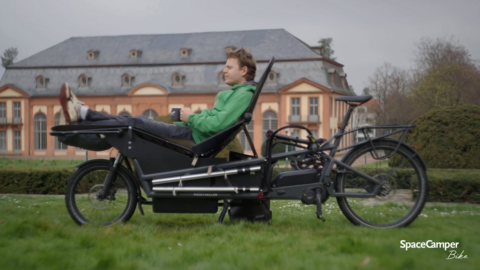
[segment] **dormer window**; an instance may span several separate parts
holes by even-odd
[[[225,74],[222,72],[220,72],[218,78],[219,84],[223,84],[227,83],[225,81]]]
[[[134,59],[136,58],[140,58],[142,53],[142,51],[133,49],[134,50],[130,50],[130,58]]]
[[[180,55],[182,58],[187,57],[190,55],[191,51],[191,49],[187,48],[181,48],[180,51]]]
[[[38,76],[36,79],[36,87],[39,88],[46,88],[48,83],[49,79],[42,76]]]
[[[98,58],[98,56],[100,52],[101,51],[97,51],[91,50],[87,52],[87,59],[94,59]]]
[[[267,83],[277,83],[278,72],[277,74],[276,72],[272,70],[272,72],[271,70],[267,78]]]
[[[178,73],[174,73],[172,76],[172,85],[183,85],[183,81],[184,77],[182,74]]]
[[[344,88],[348,88],[346,86],[347,82],[346,77],[347,77],[345,73],[341,72],[340,74],[339,72],[339,76],[342,83],[342,85]]]
[[[335,79],[336,71],[335,69],[328,69],[328,73],[332,74],[331,75],[331,79],[332,83],[335,83]]]
[[[79,87],[89,87],[89,86],[91,83],[91,77],[90,79],[87,75],[83,74],[79,76]]]
[[[227,53],[227,52],[236,50],[236,47],[234,46],[226,46],[225,49],[225,53]]]
[[[134,77],[128,74],[124,74],[123,76],[122,74],[122,86],[131,86],[132,84],[132,80],[133,82]]]

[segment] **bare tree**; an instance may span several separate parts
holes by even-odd
[[[451,64],[457,64],[461,66],[475,66],[468,51],[463,46],[456,44],[453,40],[453,36],[449,39],[443,38],[438,38],[435,40],[424,37],[417,45],[416,43],[417,51],[414,53],[415,57],[416,71],[424,74]]]
[[[417,46],[415,57],[416,68],[411,72],[394,67],[390,63],[385,63],[376,69],[374,73],[369,79],[369,85],[362,93],[373,95],[378,101],[378,106],[375,110],[377,124],[404,124],[409,123],[421,115],[433,108],[441,106],[454,106],[464,103],[480,105],[480,69],[464,47],[456,44],[452,40],[423,38]]]
[[[414,117],[411,112],[411,103],[408,95],[410,90],[411,78],[409,72],[393,66],[388,63],[384,63],[382,66],[378,67],[373,75],[369,80],[369,88],[364,89],[364,93],[372,94],[378,101],[378,106],[376,110],[377,120],[377,124],[405,124],[411,121]]]
[[[381,67],[378,67],[372,77],[369,78],[369,90],[370,94],[374,96],[379,102],[378,108],[376,112],[377,116],[377,124],[385,124],[387,121],[387,116],[385,112],[388,105],[387,102],[388,102],[387,98],[389,93],[390,75],[392,73],[393,69],[392,65],[388,63],[384,63]]]
[[[461,103],[467,103],[480,105],[480,73],[478,68],[468,52],[464,47],[455,43],[452,38],[448,39],[433,39],[423,38],[417,46],[417,50],[415,54],[415,60],[416,66],[412,88],[412,95],[415,101],[417,110],[423,113],[433,108],[441,106],[455,106]]]

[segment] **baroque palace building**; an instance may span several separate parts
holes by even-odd
[[[117,115],[144,115],[152,118],[161,115],[168,115],[172,107],[190,107],[195,113],[213,107],[215,95],[220,91],[228,89],[222,73],[226,59],[225,49],[244,47],[250,50],[257,61],[257,81],[263,73],[270,58],[275,56],[276,60],[256,106],[253,119],[248,128],[259,154],[267,130],[273,130],[286,125],[302,125],[311,130],[316,137],[328,138],[336,132],[347,109],[346,103],[334,101],[337,96],[356,95],[350,88],[342,64],[320,57],[320,47],[311,47],[283,29],[172,34],[83,37],[74,37],[7,67],[0,83],[0,155],[43,156],[77,156],[86,155],[84,150],[58,143],[49,133],[51,128],[58,124],[61,108],[58,101],[59,90],[63,82],[68,82],[73,91],[89,108]],[[242,131],[238,136],[246,153],[252,152]],[[89,156],[109,156],[109,151],[89,152]],[[291,130],[289,135],[305,137],[307,132]],[[343,147],[352,142],[352,135],[343,141]]]

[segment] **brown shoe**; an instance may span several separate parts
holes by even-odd
[[[62,109],[61,111],[60,109],[60,114],[59,125],[66,125],[66,121],[65,116]]]
[[[63,83],[60,92],[60,103],[65,117],[66,123],[70,124],[70,123],[78,121],[80,118],[80,109],[81,107],[84,103],[78,100],[74,94],[70,89],[68,85],[68,83]]]

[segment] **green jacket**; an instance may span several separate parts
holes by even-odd
[[[253,96],[256,86],[252,81],[241,85],[235,85],[229,90],[222,91],[217,94],[215,100],[214,107],[209,110],[204,110],[198,114],[191,114],[188,119],[188,123],[182,122],[175,122],[176,125],[187,125],[192,131],[195,142],[198,143],[220,132],[233,125],[246,110]]]

